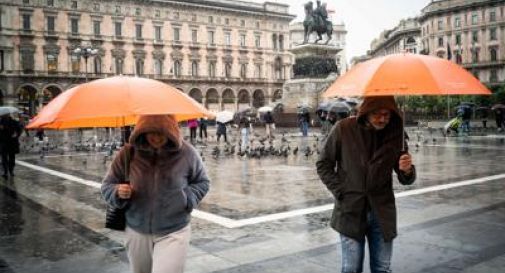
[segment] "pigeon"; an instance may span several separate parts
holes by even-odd
[[[294,148],[293,151],[293,155],[297,155],[298,151],[298,146]]]

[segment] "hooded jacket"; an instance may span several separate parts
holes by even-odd
[[[173,117],[164,115],[140,117],[130,139],[130,146],[123,147],[113,161],[103,181],[101,189],[104,198],[109,205],[119,208],[126,208],[126,225],[140,233],[164,235],[179,230],[189,223],[191,210],[196,207],[209,190],[209,181],[201,159],[196,150],[181,137],[177,122]],[[150,132],[158,132],[168,137],[167,144],[159,149],[155,149],[148,144],[145,134]],[[131,199],[120,199],[117,194],[116,185],[128,180],[133,189]],[[125,168],[127,157],[131,159],[129,165],[129,178],[125,177]]]
[[[332,129],[325,142],[316,165],[318,174],[323,182],[336,199],[330,225],[343,235],[362,241],[367,231],[367,214],[370,210],[375,213],[379,221],[385,240],[390,242],[397,234],[395,201],[392,184],[392,173],[394,169],[401,184],[412,184],[416,178],[415,169],[408,177],[399,170],[398,162],[402,152],[402,144],[403,122],[393,97],[371,97],[364,100],[357,115],[339,121]],[[376,130],[367,122],[367,113],[384,108],[391,111],[391,119],[384,129]]]

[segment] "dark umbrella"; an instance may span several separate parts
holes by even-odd
[[[498,110],[498,109],[502,110],[505,109],[505,105],[503,104],[496,104],[490,109],[494,111],[494,110]]]
[[[334,102],[330,102],[326,109],[326,111],[330,112],[339,113],[349,113],[351,109],[351,108],[346,102],[342,101],[332,101]]]

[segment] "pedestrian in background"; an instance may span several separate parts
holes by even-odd
[[[308,111],[304,110],[298,114],[298,121],[302,134],[304,137],[308,136],[308,130],[310,119],[310,115]]]
[[[224,140],[226,144],[227,142],[227,131],[226,124],[221,122],[217,122],[217,131],[216,129],[217,140],[219,143],[221,135],[222,136],[224,136]]]
[[[249,117],[245,116],[241,116],[239,122],[238,126],[241,136],[241,151],[246,151],[246,150],[248,147],[249,138],[250,128],[250,122]]]
[[[392,174],[393,170],[397,173],[400,183],[407,185],[413,183],[416,177],[415,170],[412,164],[411,157],[406,151],[402,151],[406,145],[403,140],[404,127],[394,97],[371,97],[364,100],[357,115],[341,120],[332,129],[324,144],[319,158],[316,164],[319,177],[336,199],[331,220],[331,226],[340,233],[342,262],[342,272],[362,272],[365,247],[365,241],[368,240],[371,272],[391,272],[392,241],[397,235],[396,211],[392,180]]]
[[[196,119],[192,119],[187,121],[187,125],[190,131],[190,141],[192,144],[196,140],[197,128],[199,127],[198,122]]]
[[[499,107],[499,105],[495,105],[492,109],[495,116],[495,120],[498,132],[502,132],[503,130],[504,121],[505,117],[505,113],[504,108]]]
[[[20,123],[7,114],[0,117],[0,149],[2,161],[3,171],[3,178],[6,179],[10,176],[14,176],[15,160],[15,155],[20,152],[20,147],[19,138],[22,132],[22,128]]]
[[[164,115],[140,116],[130,139],[130,144],[124,146],[113,161],[103,181],[101,189],[102,195],[109,205],[118,208],[126,208],[126,247],[132,273],[178,273],[183,272],[191,235],[190,220],[191,212],[208,192],[209,182],[203,163],[197,151],[188,143],[182,139],[177,121],[173,116]],[[125,181],[125,168],[127,157],[129,158],[129,181]]]
[[[274,138],[273,137],[273,132],[275,128],[275,122],[272,114],[271,111],[267,111],[264,116],[265,125],[266,129],[266,136],[270,139]]]
[[[204,135],[206,140],[208,136],[207,133],[207,129],[208,121],[206,117],[204,117],[199,119],[199,136],[202,141]]]

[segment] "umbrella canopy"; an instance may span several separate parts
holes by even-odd
[[[380,96],[413,95],[490,95],[491,93],[485,86],[470,73],[458,65],[450,61],[436,57],[418,54],[403,53],[399,54],[393,54],[377,58],[358,64],[342,76],[338,78],[323,94],[324,97],[330,97],[341,96],[345,97],[352,96]]]
[[[225,123],[232,121],[234,117],[234,113],[230,111],[224,110],[226,111],[223,111],[216,113],[216,122]]]
[[[258,112],[263,113],[268,112],[272,112],[273,110],[273,108],[269,106],[262,106],[264,107],[260,107],[258,110]]]
[[[0,116],[6,115],[9,114],[13,114],[18,113],[21,111],[18,108],[10,106],[4,106],[0,107]]]
[[[351,110],[351,108],[346,102],[342,101],[330,101],[327,106],[325,110],[329,112],[338,113],[349,113]]]
[[[503,104],[497,104],[493,105],[491,109],[494,111],[495,110],[499,110],[497,109],[502,110],[503,110],[505,109],[505,105]]]
[[[329,101],[324,101],[320,103],[319,104],[316,111],[327,111],[327,109],[330,103]]]
[[[57,129],[91,127],[120,127],[134,124],[140,115],[171,114],[179,121],[208,116],[214,116],[200,104],[182,92],[173,87],[158,81],[144,78],[119,76],[98,80],[77,86],[62,93],[45,106],[28,126],[28,128],[48,128]]]

